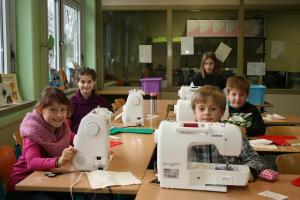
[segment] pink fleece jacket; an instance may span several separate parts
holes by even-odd
[[[23,138],[23,146],[22,153],[18,160],[14,166],[13,171],[7,183],[7,191],[10,192],[15,190],[15,185],[36,170],[44,171],[50,170],[56,167],[55,164],[58,157],[55,157],[49,158],[49,156],[41,146],[37,143],[31,139],[27,138]],[[72,134],[71,133],[70,144],[74,144],[73,143],[74,134]]]

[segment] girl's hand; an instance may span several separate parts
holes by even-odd
[[[61,166],[72,160],[73,157],[76,152],[76,149],[74,147],[70,146],[69,147],[64,149],[61,156],[59,157],[58,162],[58,166]]]

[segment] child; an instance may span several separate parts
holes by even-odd
[[[243,133],[250,137],[254,136],[263,135],[265,132],[265,126],[260,112],[257,107],[247,102],[249,91],[250,85],[247,79],[243,77],[239,76],[233,76],[228,79],[226,87],[229,103],[229,121],[231,121],[235,124],[241,127]]]
[[[200,73],[197,73],[193,79],[193,83],[195,86],[212,85],[216,86],[221,89],[223,90],[224,89],[226,85],[226,81],[222,75],[220,74],[220,70],[217,64],[217,60],[216,56],[214,52],[207,52],[203,54],[201,63],[200,68]]]
[[[207,85],[200,88],[194,95],[192,101],[192,108],[194,112],[195,117],[198,122],[219,122],[225,110],[226,104],[226,98],[224,94],[221,90],[214,86]],[[241,153],[239,157],[230,160],[229,159],[230,163],[239,164],[244,164],[249,166],[251,173],[249,181],[254,180],[259,174],[262,170],[266,168],[266,164],[264,160],[253,150],[245,136],[243,136],[243,148]],[[207,145],[203,146],[193,146],[192,151],[190,157],[193,161],[199,162],[218,163],[226,163],[226,161],[218,152],[217,148],[212,145]]]
[[[99,106],[102,107],[110,108],[110,106],[107,100],[102,97],[98,96],[96,93],[95,87],[96,81],[96,73],[93,69],[87,68],[83,68],[78,70],[77,77],[77,84],[79,89],[75,95],[71,98],[71,103],[73,111],[73,112],[70,119],[71,119],[71,127],[72,131],[76,134],[78,130],[81,119],[91,111],[95,108]]]
[[[34,110],[26,115],[20,126],[20,132],[23,139],[23,146],[22,153],[18,160],[14,166],[12,173],[7,183],[8,199],[26,199],[26,195],[30,199],[33,193],[15,192],[15,185],[36,170],[41,170],[45,171],[62,166],[71,160],[76,151],[71,145],[73,142],[74,135],[70,130],[66,122],[67,115],[70,110],[70,105],[69,101],[63,92],[53,87],[48,87],[43,90],[41,98]]]

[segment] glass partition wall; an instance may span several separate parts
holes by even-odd
[[[221,43],[227,46],[230,50],[229,54],[218,63],[222,68],[224,76],[228,77],[237,73],[246,76],[252,84],[264,84],[269,89],[288,89],[291,93],[296,92],[300,87],[300,45],[298,37],[300,29],[297,25],[300,19],[299,6],[269,6],[265,9],[258,6],[245,7],[242,16],[239,6],[232,6],[231,8],[223,7],[197,9],[177,8],[169,8],[165,7],[160,10],[128,10],[112,10],[112,8],[103,11],[103,26],[104,78],[104,86],[141,86],[140,79],[147,77],[163,77],[163,87],[170,83],[167,88],[175,91],[180,85],[188,85],[193,77],[199,70],[202,54],[208,51],[216,51]],[[141,63],[139,59],[139,45],[151,45],[151,63]],[[193,54],[182,54],[182,39],[186,37],[193,37]],[[239,22],[243,25],[243,36],[239,36]],[[173,44],[167,45],[171,39]],[[238,18],[244,16],[243,21]],[[243,44],[238,43],[243,40]]]
[[[103,11],[103,34],[104,40],[103,44],[104,52],[104,86],[140,86],[140,79],[148,77],[161,77],[166,80],[166,62],[167,58],[166,37],[166,11],[150,11]],[[140,60],[140,45],[151,45],[152,51],[151,62],[145,63]]]

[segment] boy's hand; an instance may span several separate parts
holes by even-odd
[[[58,166],[61,166],[65,164],[69,161],[71,161],[73,157],[76,152],[76,149],[74,147],[70,146],[69,147],[64,149],[61,156],[59,157],[58,162]]]
[[[241,127],[240,125],[241,132],[244,134],[246,134],[247,131],[245,127]]]

